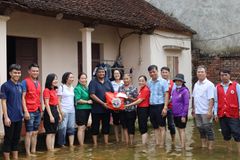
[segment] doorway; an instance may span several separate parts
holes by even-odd
[[[33,63],[37,63],[38,61],[38,53],[37,55],[38,49],[38,39],[36,38],[30,38],[11,36],[7,36],[7,67],[8,67],[12,64],[16,63],[21,65],[22,77],[23,80],[28,75],[27,70],[28,72],[28,66]],[[8,79],[10,78],[9,75],[7,75]]]

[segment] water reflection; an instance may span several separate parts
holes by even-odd
[[[179,146],[179,138],[176,134],[176,145],[171,144],[171,139],[170,134],[167,134],[166,141],[166,147],[163,149],[155,145],[153,137],[153,132],[150,132],[149,141],[147,145],[141,145],[141,137],[138,131],[136,134],[136,145],[132,146],[127,146],[122,143],[114,143],[107,145],[103,145],[101,142],[98,147],[95,147],[91,144],[87,144],[83,147],[76,146],[71,148],[68,147],[59,149],[58,151],[52,152],[47,152],[45,151],[37,153],[36,157],[27,158],[23,155],[21,155],[21,159],[38,160],[42,159],[47,160],[67,160],[71,159],[82,160],[84,159],[91,160],[151,160],[211,160],[240,159],[236,149],[236,145],[233,143],[233,152],[228,152],[224,143],[221,136],[218,125],[215,125],[216,140],[215,144],[215,148],[213,151],[209,151],[200,147],[201,145],[198,132],[194,126],[193,121],[189,121],[188,125],[186,129],[187,146],[185,151],[181,150]],[[114,142],[114,136],[110,137],[110,142]]]

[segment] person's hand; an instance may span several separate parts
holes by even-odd
[[[41,117],[42,119],[43,117],[43,113],[44,115],[43,111],[40,113]]]
[[[181,121],[182,123],[186,123],[186,117],[181,117]]]
[[[53,116],[50,116],[50,123],[55,123],[55,120]]]
[[[59,114],[59,122],[62,122],[63,121],[63,117],[62,114]]]
[[[61,117],[63,118],[65,116],[64,112],[61,111]]]
[[[107,109],[109,109],[107,103],[103,103],[103,107]]]
[[[4,122],[5,126],[11,127],[9,126],[11,126],[11,119],[10,121],[9,117],[4,117]]]
[[[196,114],[195,113],[195,108],[194,110],[193,108],[191,113],[193,118],[195,118]]]
[[[93,104],[93,101],[92,100],[88,100],[87,103],[88,104]]]
[[[126,108],[131,107],[127,104],[123,106],[125,107],[123,108]]]
[[[217,116],[214,117],[215,122],[218,122],[219,120]]]
[[[25,111],[24,114],[24,118],[25,120],[29,120],[30,119],[30,115],[28,111]]]
[[[210,119],[214,116],[213,115],[212,111],[208,111],[207,116],[208,119]]]
[[[162,115],[164,118],[167,114],[167,107],[164,107],[162,111]]]

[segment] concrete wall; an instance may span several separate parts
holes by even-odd
[[[38,62],[41,66],[41,76],[43,79],[42,84],[44,84],[47,74],[52,72],[57,74],[60,79],[65,71],[72,71],[77,77],[78,65],[77,50],[78,52],[77,46],[78,48],[77,42],[81,42],[81,32],[79,29],[83,27],[81,23],[76,21],[64,20],[57,20],[53,18],[17,12],[14,12],[10,17],[10,19],[7,24],[7,34],[13,36],[39,38],[39,51],[38,56],[39,62]],[[103,45],[103,58],[111,59],[115,60],[117,56],[117,52],[118,44],[119,40],[116,33],[116,28],[112,27],[104,26],[97,26],[92,33],[92,43],[99,43]]]
[[[167,66],[167,56],[177,56],[179,60],[179,73],[185,74],[185,78],[186,84],[190,89],[192,84],[191,82],[192,76],[191,71],[192,73],[191,65],[192,67],[191,60],[191,41],[190,37],[182,35],[176,34],[160,31],[155,31],[156,35],[151,35],[151,60],[152,64],[155,64],[159,66],[160,69],[163,66]],[[164,50],[162,47],[166,45],[178,46],[180,47],[185,48],[187,49],[179,50]],[[174,37],[177,39],[171,38],[171,39],[166,37]]]
[[[233,35],[225,38],[219,39],[218,38],[234,33],[239,32],[240,20],[239,18],[240,12],[239,8],[240,4],[240,0],[191,0],[146,0],[156,7],[162,10],[166,13],[175,17],[183,23],[189,26],[193,29],[198,33],[193,40],[193,47],[201,49],[202,52],[211,53],[224,53],[239,52],[240,50],[239,44],[240,40],[240,34]],[[203,40],[210,39],[218,39],[219,40],[198,41],[199,39]]]
[[[185,75],[186,83],[189,88],[191,88],[192,82],[191,83],[192,77],[191,71],[192,72],[191,65],[192,67],[191,58],[191,41],[190,37],[178,34],[160,31],[155,31],[155,34],[151,35],[133,35],[127,38],[123,41],[122,50],[122,57],[124,64],[125,68],[133,68],[133,80],[134,84],[137,84],[137,78],[142,74],[146,75],[149,78],[147,69],[150,64],[156,64],[160,68],[163,66],[167,66],[167,56],[172,56],[170,55],[178,56],[179,60],[179,72]],[[172,45],[181,47],[189,49],[187,50],[167,50],[162,49],[164,45]],[[174,38],[167,38],[165,37],[176,37]]]
[[[125,68],[126,68],[125,72],[129,74],[131,67],[133,72],[132,74],[133,80],[135,86],[138,86],[137,80],[140,75],[144,75],[148,76],[147,68],[151,63],[151,57],[150,40],[150,36],[148,35],[140,35],[142,36],[136,35],[132,35],[124,40],[122,44],[122,54],[121,56],[124,63]]]

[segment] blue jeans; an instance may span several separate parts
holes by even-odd
[[[27,132],[38,131],[39,126],[41,121],[41,112],[38,110],[34,112],[29,112],[30,118],[29,120],[25,120],[26,133]]]
[[[66,143],[66,134],[68,134],[68,136],[74,135],[75,129],[75,113],[64,113],[64,117],[62,122],[59,124],[58,133],[58,144],[61,145],[65,145]]]

